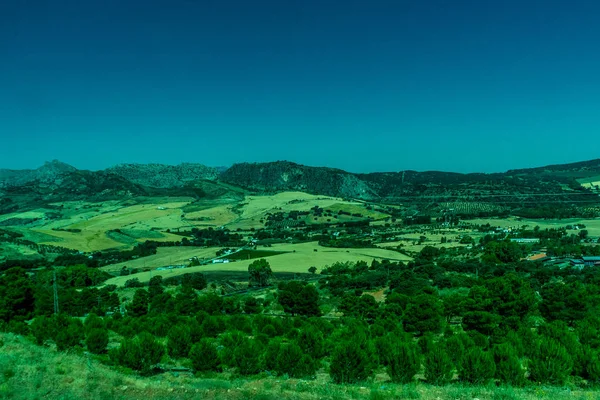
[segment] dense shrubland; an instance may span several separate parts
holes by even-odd
[[[122,305],[114,286],[94,287],[106,279],[100,271],[80,265],[57,270],[59,313],[55,313],[52,290],[54,275],[50,270],[28,271],[12,267],[0,275],[0,318],[2,329],[31,337],[39,345],[55,345],[60,350],[87,350],[107,365],[149,375],[166,368],[185,367],[200,374],[226,371],[242,377],[265,373],[308,380],[325,371],[334,383],[347,384],[367,381],[383,373],[394,383],[406,384],[420,379],[438,386],[456,381],[471,385],[485,385],[491,382],[515,386],[537,384],[594,386],[600,379],[600,271],[593,267],[579,269],[554,267],[520,260],[524,252],[521,246],[506,241],[488,240],[481,259],[459,260],[427,247],[408,264],[385,261],[338,263],[323,269],[318,283],[291,281],[274,283],[267,260],[256,260],[249,269],[249,282],[267,291],[260,296],[222,297],[208,287],[202,275],[186,276],[174,283],[155,276],[147,287],[133,288],[132,300]],[[562,240],[556,234],[547,234],[549,240]],[[384,298],[371,295],[383,290]]]

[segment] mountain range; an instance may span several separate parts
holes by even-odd
[[[87,198],[101,199],[128,196],[172,195],[223,196],[235,187],[251,193],[262,194],[286,191],[302,191],[315,194],[394,204],[412,203],[432,206],[442,203],[481,202],[512,208],[536,206],[551,203],[580,207],[598,203],[597,186],[600,182],[600,159],[588,161],[535,168],[510,170],[503,173],[458,173],[434,171],[419,172],[410,170],[396,172],[352,173],[340,169],[307,166],[285,161],[261,163],[239,163],[227,168],[213,168],[200,164],[186,163],[178,165],[148,164],[122,164],[99,171],[81,170],[56,160],[46,163],[36,170],[14,170],[0,169],[0,197],[11,198],[33,195],[46,200],[54,199]]]

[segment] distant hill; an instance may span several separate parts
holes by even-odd
[[[157,164],[122,164],[100,171],[83,171],[58,161],[49,162],[34,170],[0,170],[0,213],[5,213],[36,198],[36,205],[41,201],[75,199],[96,200],[137,196],[190,196],[198,198],[242,198],[244,191],[260,194],[294,191],[398,205],[411,209],[410,213],[422,213],[440,215],[449,211],[466,215],[491,216],[509,212],[518,215],[534,217],[600,216],[599,188],[600,174],[600,159],[582,162],[525,169],[516,169],[501,173],[473,173],[467,174],[436,171],[407,171],[358,174],[333,168],[307,166],[287,161],[260,163],[239,163],[227,168],[213,168],[198,164],[181,164],[176,166]]]
[[[293,191],[302,191],[310,193],[370,200],[378,198],[378,194],[374,191],[368,185],[353,174],[342,170],[322,167],[311,167],[285,161],[265,163],[245,163],[235,164],[221,174],[220,179],[227,183],[262,192]]]
[[[219,172],[216,168],[208,167],[201,164],[184,163],[176,166],[160,164],[122,164],[107,169],[106,172],[113,173],[122,177],[134,183],[150,187],[161,188],[167,188],[182,187],[192,182],[200,180],[217,180]]]
[[[53,160],[55,161],[47,162],[42,166],[34,170],[20,170],[0,169],[0,187],[19,186],[27,184],[35,181],[44,182],[51,182],[61,175],[68,173],[77,171],[76,167],[61,162],[57,160]]]

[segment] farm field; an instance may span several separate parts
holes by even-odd
[[[512,217],[511,218],[501,219],[496,219],[492,218],[488,219],[476,219],[465,221],[467,223],[477,225],[481,224],[484,225],[488,223],[492,226],[498,226],[504,228],[518,228],[526,225],[532,228],[537,225],[542,229],[546,229],[563,227],[569,225],[584,224],[590,235],[596,237],[600,236],[600,218],[592,219],[580,219],[576,218],[551,220],[533,219],[519,219]],[[573,230],[570,232],[577,232],[577,230]]]
[[[366,248],[350,249],[336,249],[319,246],[315,241],[310,243],[273,245],[269,250],[278,251],[287,253],[275,255],[267,258],[274,273],[307,273],[309,267],[314,266],[318,268],[317,273],[325,266],[338,262],[355,262],[361,260],[369,263],[374,259],[388,259],[398,261],[408,261],[412,258],[394,251],[383,249]],[[104,283],[109,284],[114,284],[122,287],[126,281],[134,277],[143,282],[148,282],[152,276],[161,275],[166,278],[194,272],[246,272],[249,264],[255,260],[245,260],[223,264],[214,264],[162,271],[153,270],[139,273],[134,275],[111,278]],[[120,269],[118,265],[105,267],[106,270],[114,271]],[[184,258],[183,256],[173,254],[172,257]],[[204,250],[210,250],[213,256],[216,248]],[[188,257],[191,252],[185,252]],[[129,262],[128,267],[134,265]],[[136,261],[141,262],[142,259]]]
[[[158,247],[157,254],[103,267],[99,268],[107,272],[112,273],[120,271],[124,266],[141,270],[155,269],[161,267],[169,265],[179,265],[188,263],[190,258],[195,257],[203,258],[214,257],[219,247]]]

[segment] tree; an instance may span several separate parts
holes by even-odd
[[[316,273],[317,269],[315,266],[311,266],[310,268],[309,266],[309,270],[308,268],[309,273],[314,274]]]
[[[263,259],[258,259],[250,264],[248,268],[249,276],[249,286],[259,286],[261,287],[268,286],[270,279],[272,275],[272,271],[269,264],[267,260]]]
[[[197,371],[215,371],[217,372],[221,370],[221,365],[218,354],[214,342],[210,339],[205,338],[193,346],[192,347],[189,353],[189,357],[191,360],[193,368]]]
[[[515,349],[510,343],[504,343],[494,347],[493,352],[494,359],[496,366],[496,370],[495,377],[502,383],[514,386],[522,386],[525,382],[525,371],[521,364]]]
[[[566,382],[573,368],[573,361],[565,348],[556,340],[549,338],[542,338],[538,348],[535,351],[530,361],[529,365],[530,379],[535,382],[562,385]]]
[[[133,317],[137,317],[145,315],[148,313],[149,299],[149,292],[143,289],[138,289],[134,294],[132,302],[128,308],[128,314]]]
[[[279,375],[287,374],[289,376],[293,378],[305,378],[314,376],[316,369],[316,364],[310,355],[304,353],[300,347],[294,342],[293,342],[280,346],[276,363],[276,370]]]
[[[433,345],[431,349],[427,354],[424,361],[425,371],[424,375],[428,382],[435,385],[444,385],[450,382],[454,368],[454,366],[443,344],[438,342],[437,344]]]
[[[458,371],[459,379],[468,383],[482,385],[488,383],[493,378],[496,371],[496,367],[491,353],[483,351],[481,348],[474,346],[467,350],[458,367]]]
[[[65,320],[66,324],[61,326],[57,326],[56,334],[54,340],[59,351],[63,351],[76,346],[79,346],[84,338],[84,334],[83,325],[79,319],[67,317]]]
[[[427,332],[436,333],[441,331],[443,324],[443,310],[441,301],[438,296],[427,294],[422,294],[411,299],[406,308],[404,320],[404,324],[406,331],[412,332],[416,332],[421,335]]]
[[[317,316],[322,315],[318,306],[319,296],[318,292],[314,286],[308,284],[295,281],[291,281],[289,282],[280,284],[278,292],[278,301],[286,313],[290,313],[293,317],[297,314],[307,316]]]
[[[133,339],[126,339],[121,343],[120,347],[111,353],[111,358],[120,365],[139,371],[143,375],[151,374],[153,367],[159,363],[165,351],[164,346],[158,342],[152,335],[147,332],[143,332]]]
[[[88,349],[91,353],[98,354],[102,354],[106,352],[108,343],[109,342],[108,331],[107,329],[94,328],[88,331],[86,339],[86,345]]]
[[[420,369],[421,365],[420,356],[415,345],[413,343],[403,342],[392,344],[391,351],[392,349],[389,359],[389,364],[387,368],[388,373],[393,382],[404,384],[412,382]]]
[[[254,297],[253,296],[249,296],[244,299],[243,305],[243,309],[246,314],[260,314],[262,311],[262,305],[260,301]]]
[[[336,347],[331,358],[330,369],[330,375],[333,381],[338,384],[350,384],[364,381],[372,375],[372,367],[369,355],[364,349],[352,342],[344,342]]]
[[[242,375],[253,375],[258,373],[262,370],[261,356],[263,348],[257,340],[247,338],[243,338],[240,344],[233,350],[233,357],[234,365],[237,369],[238,373]]]
[[[167,346],[167,350],[169,355],[174,358],[180,358],[187,357],[191,347],[191,335],[190,328],[185,325],[176,325],[170,329],[167,336],[168,341]]]
[[[23,268],[18,267],[6,270],[0,277],[0,320],[7,322],[14,318],[18,317],[23,320],[29,319],[34,308],[35,303],[34,296],[34,291],[32,283],[27,273]]]

